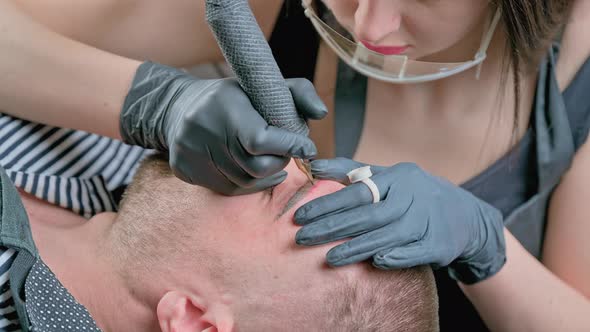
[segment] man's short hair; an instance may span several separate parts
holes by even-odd
[[[194,257],[216,253],[203,252],[195,254],[194,238],[188,235],[187,225],[195,225],[199,217],[199,196],[205,189],[189,185],[171,185],[169,179],[173,177],[167,162],[160,156],[147,158],[136,174],[133,182],[126,192],[113,230],[115,238],[111,245],[119,246],[119,257],[129,273],[138,274],[124,276],[131,279],[138,278],[147,271],[152,273],[159,267],[169,267],[175,256]],[[378,270],[363,263],[370,272],[362,274],[363,278],[350,278],[341,280],[330,285],[323,298],[315,324],[320,331],[414,331],[419,332],[438,331],[438,300],[434,278],[431,268],[424,266],[408,269],[389,271]],[[182,214],[187,214],[191,217],[185,221],[175,217]],[[216,259],[206,261],[215,264],[222,264]],[[210,267],[210,269],[223,269],[223,266]]]
[[[329,304],[328,309],[329,322],[326,330],[331,331],[421,331],[438,331],[438,298],[433,274],[431,268],[427,266],[420,266],[415,268],[387,271],[374,269],[362,279],[349,279],[344,284],[336,285],[326,300]],[[330,298],[335,300],[330,302]]]

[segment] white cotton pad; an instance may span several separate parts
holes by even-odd
[[[371,171],[370,166],[365,166],[353,170],[348,173],[347,174],[347,178],[348,177],[351,183],[355,183],[371,177],[373,175]]]

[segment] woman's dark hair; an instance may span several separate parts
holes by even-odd
[[[559,33],[568,14],[572,0],[493,0],[492,4],[501,9],[502,15],[502,21],[507,37],[505,69],[513,68],[514,73],[513,80],[515,97],[513,135],[518,131],[519,108],[521,97],[520,85],[522,73],[536,69],[540,60],[547,52],[552,43]]]

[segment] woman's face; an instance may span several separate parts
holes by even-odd
[[[356,39],[375,51],[386,54],[404,54],[413,59],[420,59],[426,61],[448,62],[463,61],[472,58],[480,45],[484,28],[487,29],[487,20],[490,8],[489,0],[323,0],[324,4],[332,11],[335,17],[342,26],[354,35]]]

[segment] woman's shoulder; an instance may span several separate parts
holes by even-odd
[[[590,39],[586,36],[590,28],[590,1],[584,0],[574,0],[571,11],[560,39],[559,44],[554,44],[550,52],[549,59],[557,83],[557,87],[561,91],[565,108],[568,117],[574,140],[576,151],[585,143],[590,129],[590,99],[587,92],[590,88]]]
[[[590,91],[590,58],[587,58],[583,64],[577,69],[568,85],[562,92],[564,105],[568,116],[576,150],[587,141],[588,133],[590,129],[590,99],[587,92]]]
[[[560,80],[560,72],[563,76],[563,67],[559,67],[560,63],[564,64],[563,48],[558,44],[554,44],[547,60],[546,60],[554,74],[553,75],[552,81],[557,81],[552,87],[556,90],[556,95],[560,95],[567,115],[574,140],[575,150],[578,150],[581,145],[585,143],[590,129],[590,98],[588,98],[588,91],[590,91],[590,57],[587,56],[575,65],[575,69],[571,69],[571,73],[567,80],[566,84]]]
[[[562,91],[566,90],[574,80],[580,70],[587,61],[590,56],[590,38],[587,37],[590,30],[590,1],[586,0],[574,0],[572,6],[571,11],[566,23],[561,40],[560,54],[556,66],[556,75],[559,86]]]

